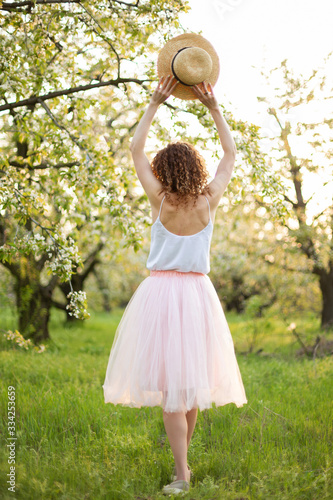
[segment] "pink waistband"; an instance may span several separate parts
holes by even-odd
[[[206,275],[202,273],[192,272],[182,272],[170,270],[151,270],[150,272],[150,276],[176,276],[180,277],[193,276],[204,276]]]

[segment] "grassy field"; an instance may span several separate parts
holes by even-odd
[[[64,328],[62,313],[53,312],[51,328],[52,339],[45,353],[10,349],[8,341],[1,341],[1,409],[7,408],[7,386],[14,386],[16,393],[16,493],[8,492],[7,413],[2,410],[1,429],[1,499],[44,500],[156,499],[165,498],[159,490],[170,481],[173,459],[164,428],[161,407],[137,409],[104,404],[102,386],[113,336],[123,311],[115,311],[112,315],[96,314],[82,325]],[[194,474],[191,489],[185,498],[194,499],[257,500],[262,499],[293,500],[309,499],[314,500],[333,499],[332,463],[333,390],[332,386],[333,358],[302,359],[295,356],[296,344],[286,325],[272,317],[254,322],[241,316],[227,315],[249,403],[238,410],[233,404],[200,412],[189,452],[189,463]],[[309,317],[302,320],[293,319],[304,336],[313,337],[319,329],[317,319]],[[2,327],[13,329],[11,317],[2,316]],[[245,354],[251,344],[254,354]],[[263,349],[260,355],[254,352]]]

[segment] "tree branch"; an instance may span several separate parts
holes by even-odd
[[[64,304],[60,302],[56,301],[52,299],[51,304],[55,307],[59,309],[63,310],[67,312],[66,305],[68,304]]]
[[[38,102],[43,102],[49,99],[52,99],[56,97],[67,95],[92,89],[102,87],[108,86],[112,86],[119,87],[120,84],[125,83],[136,83],[141,85],[145,82],[153,81],[149,79],[143,79],[143,80],[132,78],[118,78],[114,80],[109,80],[104,82],[100,82],[92,84],[83,85],[76,87],[55,91],[39,96],[32,96],[29,98],[19,101],[5,104],[0,106],[0,111],[11,110],[15,108],[27,106],[34,106]]]
[[[11,2],[13,3],[4,2],[0,8],[0,10],[10,11],[14,11],[19,8],[26,7],[30,10],[37,4],[45,5],[50,4],[58,4],[75,3],[80,4],[80,0],[37,0],[35,1],[28,0],[20,2]],[[120,0],[110,0],[116,3],[130,7],[138,8],[139,4],[139,0],[137,0],[135,4],[125,2]]]
[[[331,207],[327,207],[325,208],[313,218],[313,222],[315,221],[324,214],[327,210],[333,208]]]
[[[38,261],[34,258],[35,265],[38,270],[41,271],[43,268],[47,260],[49,259],[48,255],[49,254],[45,252]]]
[[[9,263],[8,261],[1,261],[1,264],[9,270],[14,277],[19,278],[20,276],[20,269],[18,265],[13,263]]]
[[[297,207],[297,203],[293,202],[286,194],[283,194],[284,199],[288,202],[291,203],[294,208]]]
[[[59,281],[59,277],[56,275],[52,275],[48,283],[44,288],[45,289],[53,290],[58,283]],[[70,288],[71,286],[71,291],[73,291],[72,288],[71,280],[69,278]]]
[[[306,204],[304,200],[302,189],[302,178],[300,170],[301,168],[292,152],[288,137],[291,132],[291,128],[290,123],[287,122],[284,127],[283,127],[278,118],[277,113],[274,108],[269,108],[268,113],[275,117],[281,129],[280,139],[282,140],[284,149],[290,164],[290,172],[292,176],[297,202],[295,203],[288,199],[287,201],[292,202],[293,210],[299,223],[300,228],[307,228],[305,216]],[[314,241],[310,235],[308,235],[305,240],[297,235],[296,240],[300,243],[302,252],[311,260],[313,261],[313,268],[312,273],[320,276],[322,272],[322,266],[319,261],[319,257],[315,247]],[[285,194],[283,198],[287,199]],[[290,228],[287,225],[289,232]]]
[[[120,58],[112,43],[108,39],[105,35],[102,27],[98,21],[93,15],[87,7],[86,7],[82,4],[81,6],[100,29],[101,33],[100,34],[96,28],[92,28],[95,33],[99,36],[102,36],[105,42],[109,45],[111,49],[114,53],[117,59],[117,63],[118,67],[117,72],[117,77],[120,78]],[[85,22],[84,18],[82,21]]]
[[[287,122],[283,127],[280,121],[274,108],[268,108],[268,114],[272,115],[276,120],[281,130],[280,138],[283,142],[285,151],[290,163],[290,172],[291,172],[296,195],[297,203],[292,203],[295,210],[298,218],[301,223],[302,221],[298,209],[300,209],[303,216],[306,204],[303,197],[300,170],[301,167],[297,164],[295,156],[293,156],[289,142],[288,137],[290,133],[290,124]]]
[[[129,3],[119,0],[112,0],[110,1],[114,1],[114,2],[122,5],[126,5],[128,7],[133,7],[138,8],[139,4],[139,0],[137,0],[135,4],[131,3]]]
[[[311,355],[311,353],[307,347],[304,343],[300,336],[296,331],[296,329],[293,329],[292,332],[293,334],[296,338],[304,350],[304,351],[307,355]]]
[[[100,263],[100,260],[97,258],[96,258],[92,260],[91,261],[90,263],[81,275],[81,277],[82,281],[86,281],[85,280],[93,270],[98,263]]]
[[[64,131],[68,134],[70,138],[79,148],[81,150],[85,151],[87,156],[91,162],[92,161],[95,165],[95,163],[93,159],[86,148],[81,144],[80,143],[78,139],[73,135],[71,133],[64,125],[62,125],[57,121],[47,104],[41,100],[38,99],[38,100],[49,116],[57,127]]]
[[[84,264],[84,270],[81,274],[82,280],[84,281],[94,268],[99,262],[99,260],[97,257],[98,254],[103,247],[105,243],[100,242],[92,253],[85,259]]]
[[[42,163],[38,165],[34,166],[29,165],[27,162],[23,163],[22,163],[15,161],[10,161],[9,164],[14,167],[19,169],[23,169],[27,168],[29,170],[45,169],[50,168],[70,168],[74,166],[79,166],[81,162],[77,161],[67,163],[63,163],[61,162],[57,164],[53,165],[48,163]]]
[[[261,255],[260,256],[266,264],[270,265],[271,266],[279,267],[279,269],[290,272],[294,272],[304,274],[313,274],[313,272],[311,270],[302,268],[297,269],[297,268],[290,267],[284,264],[280,264],[275,262],[272,262],[264,258],[266,257]]]
[[[314,193],[308,198],[308,200],[304,203],[307,204],[311,201],[314,196],[318,194],[317,191],[312,192]],[[331,181],[327,181],[323,184],[321,189],[327,186],[330,182]]]
[[[79,4],[81,0],[36,0],[34,1],[28,0],[20,2],[3,2],[1,8],[0,6],[0,10],[4,10],[9,12],[14,11],[19,8],[26,7],[30,10],[37,4],[47,5],[48,4],[58,4],[75,3]]]

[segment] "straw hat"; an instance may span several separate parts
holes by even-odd
[[[165,76],[173,74],[180,83],[175,88],[172,95],[181,99],[197,99],[190,86],[204,82],[210,82],[213,87],[217,81],[219,74],[219,59],[217,54],[210,42],[200,35],[192,33],[187,33],[170,39],[159,53],[157,64],[157,69],[159,77]]]

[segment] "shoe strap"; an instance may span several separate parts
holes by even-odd
[[[175,487],[180,487],[177,485],[181,485],[179,486],[183,487],[185,482],[186,485],[190,485],[189,484],[187,481],[183,480],[177,480],[173,482],[170,485],[170,486]]]

